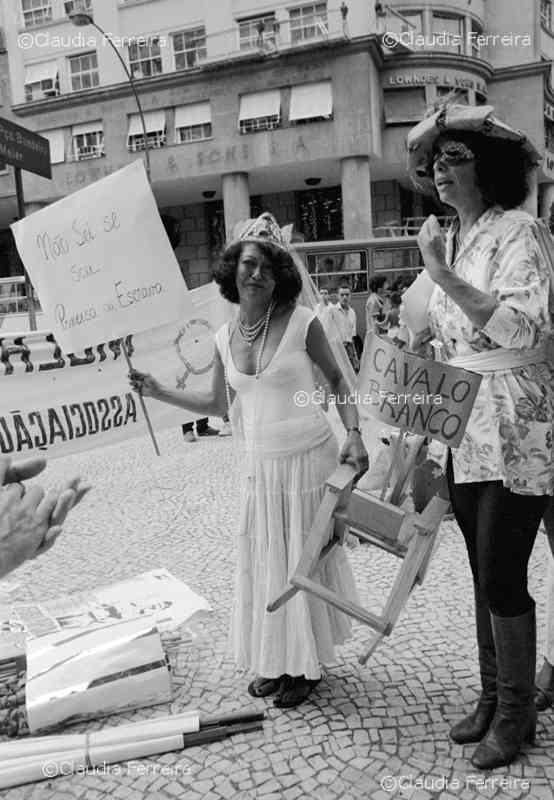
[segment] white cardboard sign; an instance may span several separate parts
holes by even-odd
[[[147,330],[190,315],[193,307],[177,261],[165,232],[141,159],[12,225],[17,248],[42,304],[47,322],[59,344],[66,353],[75,352],[102,342]]]

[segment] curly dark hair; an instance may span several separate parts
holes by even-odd
[[[271,267],[273,278],[276,283],[274,291],[274,298],[277,304],[286,305],[298,298],[302,288],[302,282],[300,274],[290,254],[269,242],[261,242],[254,242],[258,247]],[[228,246],[222,256],[220,263],[213,273],[213,277],[220,287],[220,291],[223,297],[233,303],[239,303],[239,296],[236,284],[236,276],[238,264],[244,245],[252,242],[240,241]]]
[[[533,163],[519,142],[488,137],[484,134],[445,130],[435,144],[434,153],[442,141],[449,140],[464,142],[476,156],[475,165],[477,183],[487,206],[499,205],[506,210],[514,208],[522,204],[530,191],[529,176]]]

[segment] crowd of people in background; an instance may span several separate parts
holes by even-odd
[[[372,333],[388,338],[398,347],[405,347],[409,342],[408,329],[401,324],[400,309],[403,293],[412,282],[413,277],[399,277],[393,280],[384,275],[375,275],[368,282],[369,291],[365,306],[365,335]],[[316,308],[316,312],[328,336],[333,325],[343,343],[355,371],[358,372],[363,349],[363,341],[358,332],[362,329],[356,310],[351,303],[352,295],[350,286],[346,282],[331,290],[322,286],[319,290],[321,300]]]

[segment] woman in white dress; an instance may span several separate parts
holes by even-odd
[[[133,387],[144,394],[195,412],[221,416],[231,404],[231,424],[245,449],[236,578],[231,637],[236,664],[258,675],[248,686],[249,693],[258,698],[274,694],[276,707],[294,707],[306,699],[321,677],[321,665],[334,661],[334,646],[342,643],[351,635],[350,619],[319,599],[301,592],[274,613],[268,613],[265,606],[280,593],[297,565],[308,532],[323,495],[325,482],[340,461],[352,464],[360,474],[367,470],[368,458],[360,435],[356,406],[345,402],[336,405],[348,434],[340,454],[334,434],[320,406],[314,382],[313,364],[323,372],[335,396],[347,396],[350,391],[315,312],[296,303],[303,284],[280,228],[271,214],[246,222],[239,239],[227,248],[215,277],[225,298],[239,305],[238,320],[223,326],[216,334],[217,351],[212,388],[208,393],[178,391],[161,385],[151,376],[134,371],[130,374]],[[337,547],[316,576],[323,584],[356,602],[354,579],[343,549]]]

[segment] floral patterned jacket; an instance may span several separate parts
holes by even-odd
[[[442,344],[441,355],[445,360],[499,347],[520,350],[545,345],[552,332],[552,313],[549,269],[540,250],[533,218],[521,210],[506,211],[496,206],[485,211],[467,234],[456,257],[452,263],[454,228],[447,233],[447,262],[462,279],[496,298],[498,306],[484,328],[478,329],[440,287],[435,287],[428,309],[431,332]],[[544,362],[490,373],[484,376],[461,445],[452,451],[455,481],[459,483],[501,480],[505,487],[516,493],[537,495],[554,494],[553,433],[554,405],[554,366]]]

